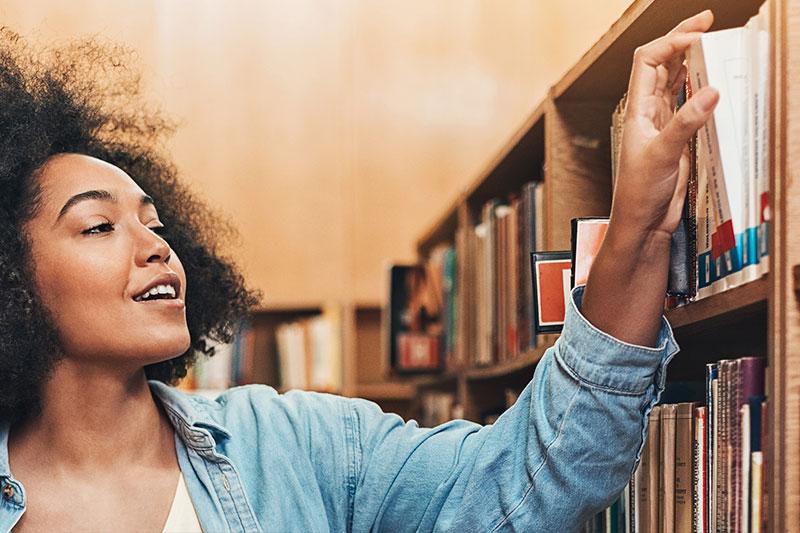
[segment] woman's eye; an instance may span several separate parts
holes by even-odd
[[[97,225],[82,231],[82,234],[97,234],[109,232],[114,230],[114,227],[112,223],[103,223],[98,225]]]
[[[152,231],[158,235],[163,237],[167,232],[167,230],[166,226],[156,226],[158,227],[154,227],[148,228]]]

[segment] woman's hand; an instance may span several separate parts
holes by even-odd
[[[667,35],[637,49],[634,58],[628,93],[618,174],[609,228],[603,245],[592,267],[581,311],[594,326],[619,339],[633,344],[653,346],[657,339],[667,284],[671,235],[679,224],[690,170],[688,144],[692,136],[710,117],[719,97],[715,89],[705,88],[697,92],[678,112],[674,112],[676,96],[686,76],[685,51],[713,22],[712,12],[706,11],[682,22]]]
[[[686,79],[685,52],[713,22],[712,11],[705,11],[682,22],[667,35],[639,48],[635,52],[625,112],[619,171],[612,211],[612,220],[618,228],[645,236],[655,232],[670,236],[679,225],[690,168],[688,142],[694,134],[710,117],[719,96],[715,89],[707,87],[698,92],[675,114],[676,98]]]

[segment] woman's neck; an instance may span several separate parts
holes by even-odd
[[[24,443],[26,449],[61,469],[80,470],[119,465],[163,466],[175,463],[173,432],[171,425],[151,394],[143,369],[126,376],[117,369],[97,366],[66,358],[61,360],[42,388],[42,409],[40,415],[12,430],[10,447],[15,443]]]

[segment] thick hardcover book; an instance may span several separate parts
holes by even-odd
[[[733,415],[736,420],[736,436],[734,444],[735,455],[734,488],[734,498],[737,503],[734,515],[734,522],[737,531],[744,529],[745,524],[749,523],[749,518],[745,515],[749,501],[749,480],[746,476],[749,469],[749,451],[745,452],[743,439],[746,434],[749,440],[749,431],[745,432],[742,426],[741,412],[752,397],[762,397],[765,389],[765,359],[760,357],[745,357],[737,360],[736,375],[737,388],[734,395]]]
[[[520,207],[520,198],[516,195],[511,201],[510,207],[511,211],[507,226],[507,262],[506,287],[508,294],[506,302],[506,321],[505,340],[507,356],[514,357],[520,354],[518,340],[518,310],[520,270],[519,265],[519,237],[518,214]]]
[[[740,484],[736,503],[739,510],[739,524],[738,531],[746,531],[750,522],[749,512],[750,508],[751,456],[750,439],[750,421],[749,404],[744,404],[740,410],[740,451],[739,456],[740,472],[739,476]]]
[[[692,480],[692,513],[693,529],[694,533],[706,533],[708,526],[707,518],[708,514],[706,473],[707,469],[707,406],[695,407],[694,414]]]
[[[648,441],[652,439],[652,434],[645,443],[642,452],[641,460],[634,473],[631,484],[633,496],[632,499],[632,531],[640,533],[650,533],[648,512],[651,504],[651,498],[649,482],[649,477],[651,457],[651,447]]]
[[[718,440],[717,449],[717,484],[716,488],[717,496],[717,531],[730,531],[730,496],[731,464],[730,457],[732,453],[731,439],[729,434],[730,428],[730,410],[731,384],[735,362],[731,360],[719,361],[719,373],[718,396],[719,413],[717,419],[718,427],[717,436]]]
[[[708,526],[710,531],[715,531],[715,513],[716,509],[715,502],[715,491],[716,483],[714,462],[716,457],[715,448],[716,436],[715,417],[717,416],[716,393],[718,373],[718,367],[717,363],[710,363],[706,365],[706,404],[707,408],[706,419],[706,462],[705,481],[707,502],[706,505],[707,510],[706,515],[705,522]]]
[[[642,510],[646,515],[645,519],[648,523],[647,530],[650,533],[656,533],[660,531],[661,524],[660,511],[660,491],[661,469],[663,462],[661,454],[661,416],[662,406],[654,406],[648,417],[649,434],[646,446],[647,446],[649,455],[649,471],[647,476],[649,504],[647,510]]]
[[[519,261],[519,269],[518,332],[518,339],[519,351],[523,352],[536,346],[536,340],[535,327],[533,322],[534,306],[533,298],[530,254],[536,250],[537,245],[535,241],[536,223],[536,212],[535,201],[536,189],[542,184],[533,182],[529,182],[523,186],[521,199],[517,214],[518,219]]]
[[[495,248],[494,261],[496,276],[496,282],[493,302],[496,315],[496,336],[494,340],[496,361],[502,362],[506,359],[508,352],[506,344],[506,331],[508,320],[506,302],[509,296],[507,277],[508,273],[507,262],[508,256],[507,252],[508,222],[512,215],[510,205],[498,205],[495,210]]]
[[[497,357],[496,351],[497,325],[497,312],[495,304],[497,284],[497,274],[495,261],[497,244],[495,239],[496,229],[496,208],[499,204],[499,200],[493,199],[484,204],[482,212],[483,240],[483,256],[484,320],[480,364],[490,364],[496,361]]]
[[[674,488],[674,532],[679,533],[692,533],[693,502],[692,493],[692,480],[694,411],[698,404],[692,403],[681,403],[676,406],[675,441]]]
[[[747,64],[745,60],[745,28],[735,28],[703,34],[688,51],[688,67],[695,92],[709,85],[717,88],[720,92],[720,102],[709,121],[701,130],[700,134],[707,138],[709,181],[712,193],[715,219],[717,223],[712,255],[714,259],[736,247],[736,236],[743,231],[743,220],[734,212],[742,206],[742,187],[745,182],[745,175],[742,140],[743,120],[746,110]]]
[[[551,333],[560,332],[564,323],[565,313],[570,295],[571,261],[571,252],[566,251],[558,252],[538,252],[531,254],[532,273],[534,278],[532,283],[535,305],[534,319],[537,333]]]
[[[675,527],[675,468],[677,409],[677,404],[664,404],[661,410],[661,476],[659,482],[659,495],[661,526],[660,532],[673,532]]]

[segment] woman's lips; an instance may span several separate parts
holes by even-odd
[[[174,299],[161,299],[147,300],[135,302],[140,305],[161,306],[159,307],[170,309],[185,309],[185,303],[183,299],[179,298]]]

